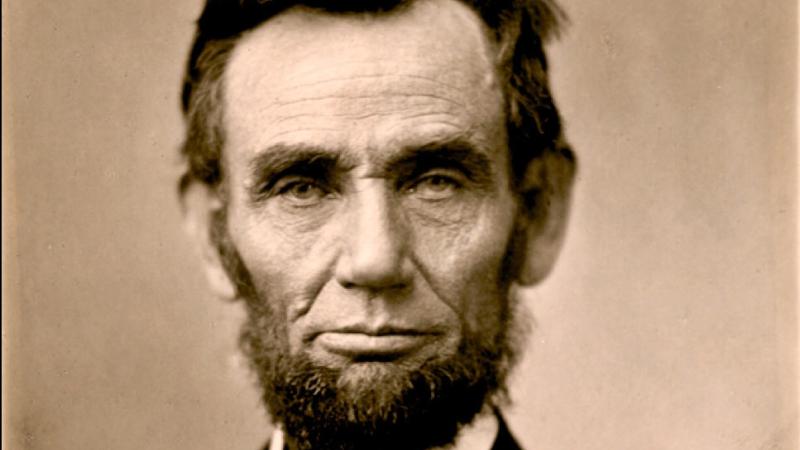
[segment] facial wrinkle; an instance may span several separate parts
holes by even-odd
[[[387,78],[405,78],[427,82],[436,87],[454,91],[458,90],[460,86],[457,86],[442,82],[442,80],[428,76],[410,73],[395,73],[385,72],[387,73],[363,74],[350,74],[343,76],[318,80],[312,80],[288,86],[282,91],[287,93],[336,82],[343,81],[369,80]],[[302,78],[302,74],[296,74],[296,78]],[[369,65],[374,65],[376,61],[372,61]],[[466,85],[470,80],[463,80]],[[318,68],[313,71],[316,74],[319,70]]]
[[[351,120],[361,120],[368,119],[372,117],[399,116],[406,120],[419,119],[427,117],[434,117],[441,116],[441,118],[450,117],[454,117],[451,113],[442,111],[436,112],[428,112],[412,114],[402,114],[406,111],[417,111],[414,106],[399,107],[401,108],[387,106],[387,109],[383,111],[372,111],[361,114],[355,114],[343,112],[322,113],[318,112],[310,113],[299,113],[290,115],[282,116],[272,122],[278,124],[304,118],[304,117],[313,118],[345,118]],[[459,126],[455,122],[451,122],[438,119],[438,123],[450,125],[454,127]],[[330,130],[337,131],[339,128]]]
[[[417,93],[411,94],[401,91],[383,91],[372,94],[361,94],[357,95],[349,94],[327,94],[316,96],[306,97],[289,100],[275,100],[274,108],[278,108],[300,104],[307,102],[314,102],[336,100],[384,100],[400,98],[412,99],[411,98],[423,99],[427,98],[447,103],[459,108],[466,108],[466,106],[450,98],[436,94],[430,93]]]

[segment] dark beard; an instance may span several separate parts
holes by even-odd
[[[315,365],[305,355],[291,356],[273,346],[273,341],[265,339],[269,333],[249,319],[242,332],[242,343],[259,377],[263,391],[263,399],[274,419],[283,424],[291,449],[423,449],[451,443],[461,426],[470,422],[483,407],[490,395],[501,391],[506,370],[503,351],[493,344],[486,345],[474,337],[468,337],[463,340],[457,353],[449,358],[433,359],[412,370],[393,362],[356,363],[374,366],[374,377],[370,377],[369,384],[351,385],[342,382],[342,370]]]
[[[515,359],[515,352],[508,336],[511,319],[510,308],[506,300],[500,322],[492,336],[477,335],[462,323],[463,335],[456,353],[450,356],[433,358],[412,369],[397,361],[359,362],[370,375],[369,380],[355,386],[342,376],[345,370],[317,365],[304,354],[289,355],[286,325],[263,294],[259,292],[242,260],[224,230],[223,214],[216,221],[213,234],[230,277],[236,283],[239,295],[246,303],[248,317],[242,329],[240,343],[258,377],[262,390],[262,398],[272,418],[283,426],[289,448],[301,450],[321,449],[342,450],[377,449],[424,449],[452,443],[461,426],[470,423],[485,406],[506,398],[505,378]]]

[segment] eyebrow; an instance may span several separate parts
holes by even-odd
[[[459,138],[432,142],[418,147],[406,147],[396,154],[392,155],[380,164],[380,172],[384,174],[392,172],[407,176],[414,176],[435,167],[451,167],[461,169],[470,180],[478,184],[486,184],[492,180],[494,172],[494,164],[487,154],[469,141]]]
[[[312,175],[317,175],[321,172],[330,172],[336,169],[340,169],[345,165],[351,167],[355,166],[354,161],[343,153],[323,148],[304,145],[295,145],[277,144],[269,147],[249,162],[250,187],[254,189],[262,187],[263,183],[277,179],[280,175],[288,173],[300,173]]]
[[[403,179],[420,175],[430,169],[440,167],[449,167],[461,169],[469,179],[478,185],[486,185],[492,181],[494,172],[494,164],[487,154],[469,141],[459,138],[434,141],[420,146],[408,146],[375,162],[376,169],[368,175],[372,177],[387,177],[391,175]],[[358,165],[356,157],[350,152],[314,146],[287,144],[275,144],[267,148],[250,161],[248,189],[254,192],[270,188],[284,174],[303,174],[315,177],[329,177],[334,173],[348,172]]]

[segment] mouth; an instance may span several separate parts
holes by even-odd
[[[351,327],[322,332],[316,335],[315,340],[325,351],[354,360],[390,360],[412,353],[436,337],[438,333],[421,331],[408,329],[386,328],[371,330],[359,327]]]

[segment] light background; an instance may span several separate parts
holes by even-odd
[[[537,323],[525,360],[512,379],[516,405],[507,412],[517,437],[530,449],[796,449],[795,171],[796,4],[786,0],[562,1],[573,20],[564,38],[550,47],[554,90],[580,161],[573,215],[563,257],[549,281],[525,295]],[[235,359],[236,306],[215,301],[207,291],[197,258],[182,233],[175,190],[182,125],[178,110],[178,86],[199,0],[3,1],[3,267],[4,449],[107,449],[256,448],[269,433],[255,391]]]

